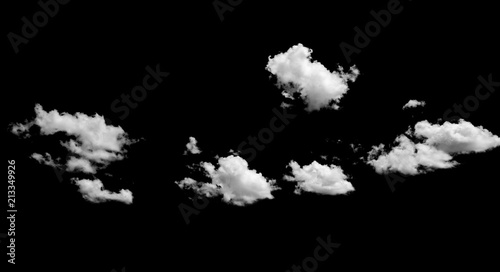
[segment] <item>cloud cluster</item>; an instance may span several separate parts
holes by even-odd
[[[197,140],[193,137],[189,137],[189,143],[187,144],[186,145],[187,150],[184,153],[185,156],[188,152],[192,154],[197,154],[201,153],[201,151],[197,146]]]
[[[340,66],[337,71],[329,71],[324,65],[311,59],[312,50],[300,44],[291,47],[288,51],[269,58],[266,69],[277,77],[279,85],[284,88],[282,94],[285,98],[294,99],[296,93],[307,103],[307,111],[313,111],[328,108],[338,109],[338,102],[348,90],[348,81],[354,82],[359,74],[359,70],[355,66],[351,67],[349,73],[344,73]],[[191,178],[186,178],[175,183],[182,189],[191,190],[200,195],[211,197],[222,195],[225,201],[238,205],[250,204],[260,199],[273,199],[272,191],[279,189],[275,184],[275,180],[268,180],[261,174],[248,168],[248,162],[236,155],[232,155],[218,159],[218,167],[206,162],[200,164],[211,182],[199,182]],[[296,194],[302,191],[333,195],[344,194],[354,189],[341,168],[334,165],[321,165],[315,161],[309,165],[301,167],[294,160],[290,164],[293,175],[284,177],[288,180],[297,182]],[[184,154],[190,153],[195,154],[200,153],[195,139],[190,136],[190,142],[186,145],[187,150]],[[287,108],[292,104],[283,102],[280,107]]]
[[[355,190],[351,183],[347,180],[348,178],[340,167],[333,165],[323,165],[315,161],[308,165],[300,166],[296,161],[291,161],[289,166],[292,170],[292,176],[285,175],[285,180],[292,181],[297,181],[298,183],[296,187],[295,193],[299,194],[303,191],[321,194],[335,195],[340,194],[344,194]]]
[[[426,105],[425,101],[411,100],[409,100],[403,107],[402,109],[413,108],[420,106],[424,106]]]
[[[79,171],[89,174],[95,174],[98,169],[104,168],[110,163],[117,160],[122,160],[125,156],[126,151],[124,147],[133,143],[122,128],[106,125],[104,118],[95,113],[95,116],[88,116],[82,113],[77,113],[74,115],[67,113],[59,113],[56,109],[49,112],[44,111],[41,105],[37,104],[35,107],[36,118],[32,121],[22,124],[15,124],[11,126],[11,132],[19,136],[29,137],[29,131],[32,126],[39,126],[41,135],[52,135],[58,132],[63,132],[67,135],[74,138],[66,142],[60,142],[72,154],[66,162],[60,163],[60,159],[53,160],[50,154],[43,155],[36,153],[32,154],[32,157],[39,162],[54,167],[65,167],[65,170],[70,172]],[[80,187],[80,191],[85,191],[86,200],[91,200],[94,196],[98,198],[95,202],[101,202],[106,199],[121,201],[127,203],[131,203],[132,196],[130,191],[124,190],[126,198],[119,197],[106,191],[102,191],[102,182],[95,180],[90,184],[90,180],[76,180],[76,184]]]
[[[348,81],[355,81],[359,74],[359,70],[355,66],[351,67],[349,73],[344,73],[340,66],[338,71],[334,71],[330,72],[327,68],[317,61],[311,62],[311,56],[312,50],[299,44],[290,48],[287,52],[279,54],[269,59],[266,69],[277,77],[278,81],[284,88],[283,95],[287,98],[293,98],[293,94],[299,92],[301,97],[307,104],[307,110],[312,111],[330,107],[337,109],[338,107],[337,103],[348,90]]]
[[[451,168],[459,164],[453,160],[453,154],[463,154],[475,152],[483,152],[496,147],[500,145],[500,138],[487,130],[480,126],[477,127],[470,123],[462,119],[457,123],[431,124],[426,120],[418,122],[413,129],[407,132],[408,136],[416,138],[421,143],[416,143],[404,135],[400,135],[396,140],[397,145],[393,147],[391,151],[385,153],[383,144],[373,148],[369,153],[367,163],[373,166],[378,173],[397,172],[410,175],[414,175],[421,174],[436,169]]]
[[[211,179],[211,183],[206,183],[198,182],[190,178],[186,178],[176,183],[181,189],[190,189],[199,194],[203,194],[207,197],[212,197],[222,195],[224,201],[241,206],[253,203],[258,200],[265,199],[273,199],[271,192],[278,189],[275,185],[275,180],[268,180],[261,174],[254,170],[248,169],[248,164],[242,157],[231,155],[230,156],[219,158],[218,163],[218,168],[210,163],[206,162],[200,164],[206,172],[206,176]]]

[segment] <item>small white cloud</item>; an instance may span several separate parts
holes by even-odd
[[[288,103],[282,102],[280,106],[280,107],[284,109],[287,108],[291,107],[292,105]]]
[[[85,159],[79,158],[71,157],[69,161],[67,163],[67,170],[70,171],[80,170],[86,173],[92,173],[92,174],[96,173],[96,169],[92,165],[90,161]]]
[[[414,108],[420,106],[425,106],[425,101],[409,100],[403,107],[403,109],[412,108]]]
[[[198,194],[203,195],[207,197],[213,197],[221,194],[220,190],[220,186],[210,183],[202,183],[190,178],[186,178],[180,181],[176,182],[175,182],[181,189],[188,190],[192,190]]]
[[[322,165],[315,161],[310,164],[301,167],[297,162],[291,161],[289,165],[292,169],[293,176],[289,176],[285,175],[284,179],[291,181],[296,181],[298,182],[295,193],[299,194],[303,191],[321,194],[335,195],[340,194],[345,194],[351,191],[354,191],[354,188],[348,180],[348,176],[344,174],[342,169],[338,166],[332,165]]]
[[[440,169],[451,168],[459,164],[453,160],[452,155],[461,153],[482,152],[489,150],[500,145],[500,138],[480,126],[476,127],[469,122],[461,120],[457,124],[446,122],[441,125],[437,124],[433,125],[426,121],[417,122],[414,131],[410,130],[406,133],[422,141],[419,143],[415,143],[403,134],[396,139],[398,145],[392,148],[390,152],[383,151],[384,145],[376,146],[369,152],[367,163],[373,166],[378,173],[383,173],[396,171],[404,174],[413,175],[424,173],[436,169]]]
[[[188,151],[189,152],[192,154],[197,154],[201,153],[201,151],[197,146],[197,140],[193,137],[189,137],[189,142],[187,145],[186,143],[187,151],[184,152],[184,155],[186,155]]]
[[[119,193],[114,193],[104,189],[102,183],[99,179],[93,180],[84,179],[78,180],[75,179],[74,181],[79,187],[79,191],[83,194],[83,198],[91,202],[98,203],[105,202],[110,200],[119,201],[127,204],[131,204],[133,199],[132,193],[131,191],[122,189]]]
[[[337,104],[348,89],[347,85],[348,81],[355,81],[359,74],[359,70],[355,66],[351,67],[349,73],[344,73],[340,66],[338,71],[334,71],[330,72],[327,68],[317,61],[311,62],[311,56],[312,50],[299,44],[290,48],[287,52],[279,54],[269,59],[266,69],[274,75],[276,75],[281,86],[285,89],[282,94],[287,98],[293,98],[293,93],[298,92],[308,105],[307,110],[312,111],[330,107],[335,109],[339,108]]]
[[[268,180],[259,173],[254,170],[248,169],[248,164],[245,160],[238,156],[231,155],[227,157],[218,158],[219,169],[210,163],[205,162],[201,164],[207,173],[207,177],[211,178],[211,183],[200,183],[188,178],[175,183],[182,189],[190,189],[209,197],[221,195],[226,202],[241,206],[253,203],[258,200],[265,199],[273,199],[271,192],[276,189],[274,180]]]
[[[33,153],[31,157],[36,160],[40,163],[54,167],[58,167],[59,165],[59,164],[55,162],[52,158],[50,154],[46,153],[45,152],[45,156],[42,155],[37,153]]]
[[[356,153],[362,148],[361,144],[357,144],[351,143],[349,145],[354,153]]]
[[[15,124],[12,124],[10,125],[12,133],[18,136],[21,136],[26,138],[30,137],[30,135],[26,133],[32,125],[32,123],[23,124],[19,123]]]

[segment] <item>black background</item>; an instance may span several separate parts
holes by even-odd
[[[28,158],[31,154],[49,152],[54,140],[49,137],[20,139],[6,131],[7,160],[16,159],[16,267],[56,271],[109,271],[123,267],[130,271],[285,271],[309,256],[317,245],[316,238],[329,236],[342,245],[324,262],[320,262],[317,271],[350,270],[366,268],[406,270],[416,267],[449,269],[469,265],[474,268],[498,266],[494,259],[498,254],[498,149],[487,153],[458,156],[459,167],[406,178],[391,191],[384,177],[359,160],[373,145],[388,144],[418,121],[438,122],[445,111],[474,93],[480,75],[500,81],[497,11],[489,1],[438,4],[430,1],[401,1],[402,11],[348,63],[339,46],[341,42],[353,43],[355,25],[362,28],[373,19],[369,11],[387,9],[387,1],[285,1],[261,2],[245,0],[220,21],[211,1],[125,1],[113,3],[70,1],[15,54],[7,38],[9,31],[20,35],[23,15],[29,18],[40,9],[36,1],[10,1],[5,13],[5,82],[6,124],[34,118],[34,105],[39,102],[45,110],[103,115],[140,142],[131,146],[125,160],[112,164],[107,170],[114,178],[101,176],[107,190],[130,189],[134,196],[134,204],[113,203],[93,204],[85,201],[66,175],[60,183],[52,169]],[[312,49],[312,57],[332,71],[339,65],[347,69],[355,63],[361,74],[341,101],[341,109],[307,113],[300,106],[289,110],[299,116],[248,164],[266,177],[277,180],[281,190],[273,192],[274,198],[243,207],[232,206],[215,199],[186,225],[178,207],[181,202],[191,205],[189,192],[181,191],[174,182],[195,175],[187,166],[202,161],[216,162],[215,155],[226,156],[248,137],[266,126],[283,99],[274,79],[265,67],[269,58],[299,43]],[[348,195],[332,196],[293,193],[293,185],[283,180],[290,159],[302,165],[314,161],[342,166],[356,190]],[[157,66],[171,74],[122,120],[110,107],[113,101],[143,81],[146,66]],[[465,119],[498,135],[498,94],[494,93]],[[199,155],[182,156],[189,136],[195,136],[203,153]],[[425,100],[428,106],[405,111],[400,109],[410,99]],[[348,146],[351,142],[363,146],[356,154]]]

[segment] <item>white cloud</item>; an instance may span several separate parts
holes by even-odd
[[[204,195],[207,197],[213,197],[219,195],[220,195],[220,187],[222,187],[211,183],[202,183],[190,178],[186,178],[182,180],[177,182],[174,182],[182,189],[195,191],[197,194]]]
[[[26,137],[26,138],[30,137],[30,135],[26,133],[32,125],[31,123],[25,124],[18,123],[16,124],[11,125],[11,132],[16,135],[19,136]]]
[[[238,156],[232,155],[218,159],[219,169],[210,163],[205,162],[201,164],[207,173],[207,177],[211,178],[211,183],[199,183],[189,178],[183,180],[175,183],[184,189],[191,189],[198,193],[202,193],[210,197],[222,194],[224,201],[240,206],[253,203],[258,200],[263,199],[273,199],[271,192],[276,189],[274,180],[268,180],[259,173],[254,170],[248,169],[248,164],[245,160]]]
[[[189,137],[189,142],[190,143],[186,144],[187,150],[184,154],[186,155],[188,151],[189,152],[192,154],[197,154],[201,153],[201,151],[197,146],[197,140],[193,137]]]
[[[86,173],[96,173],[96,169],[92,165],[90,161],[85,159],[79,158],[71,157],[69,161],[67,163],[67,170],[70,171],[74,171],[78,169]]]
[[[384,146],[374,147],[372,151],[370,151],[368,164],[372,165],[378,173],[394,172],[396,171],[404,174],[413,175],[420,174],[436,168],[450,168],[456,165],[456,162],[452,161],[453,157],[444,152],[433,147],[422,144],[416,144],[402,134],[396,140],[397,144],[388,154],[382,150]]]
[[[61,142],[61,145],[65,147],[70,151],[79,155],[89,160],[99,163],[104,164],[108,164],[113,161],[118,160],[122,160],[124,157],[122,153],[118,152],[110,152],[106,150],[102,149],[93,149],[90,147],[86,147],[77,142],[73,140],[68,141],[70,142]]]
[[[39,127],[41,135],[52,135],[58,132],[64,132],[65,134],[75,138],[65,142],[61,142],[61,145],[65,147],[72,153],[79,157],[71,156],[67,162],[59,163],[62,159],[58,158],[54,161],[48,152],[45,156],[35,153],[31,157],[41,163],[55,167],[66,165],[66,170],[71,171],[81,171],[85,173],[92,174],[96,173],[97,167],[102,168],[106,167],[111,162],[117,160],[122,160],[125,156],[126,151],[124,147],[133,143],[121,127],[115,127],[111,125],[106,125],[104,117],[97,114],[93,116],[88,116],[82,113],[77,113],[73,115],[66,113],[59,113],[56,109],[49,112],[44,111],[41,105],[37,104],[35,107],[36,119],[25,124],[18,124],[12,125],[11,132],[19,136],[29,137],[29,131],[31,127],[35,125]]]
[[[291,107],[292,105],[288,103],[282,102],[280,105],[280,107],[284,109],[287,108]]]
[[[355,66],[351,67],[349,73],[344,73],[340,66],[338,71],[334,71],[330,72],[327,68],[317,61],[311,62],[311,56],[312,50],[299,44],[290,48],[287,52],[278,54],[272,58],[270,56],[266,69],[278,78],[278,82],[286,88],[283,94],[286,98],[291,98],[294,92],[298,92],[308,105],[307,110],[312,111],[330,107],[337,109],[337,104],[348,89],[347,83],[356,79],[359,74],[359,70]]]
[[[469,122],[460,119],[459,123],[452,123],[446,122],[441,125],[433,125],[426,121],[421,121],[416,124],[414,131],[410,130],[406,134],[413,136],[422,141],[422,143],[415,143],[407,137],[403,135],[397,137],[396,141],[398,144],[388,153],[384,151],[384,144],[374,148],[369,153],[367,163],[373,166],[378,173],[394,172],[395,171],[410,175],[414,175],[424,173],[436,169],[451,168],[459,164],[454,161],[452,155],[461,153],[482,152],[500,145],[500,138],[480,126],[476,127]]]
[[[321,194],[335,195],[340,194],[345,194],[351,191],[354,191],[354,188],[348,180],[348,176],[344,174],[342,169],[338,166],[332,165],[322,165],[315,161],[308,165],[300,166],[296,161],[291,161],[289,165],[292,169],[293,176],[289,176],[285,175],[285,179],[291,181],[296,181],[298,182],[295,193],[299,194],[303,191]]]
[[[354,153],[356,153],[362,148],[361,144],[357,144],[351,143],[349,145]]]
[[[414,108],[418,106],[425,106],[425,101],[409,100],[403,107],[403,109],[412,108]]]
[[[85,199],[91,202],[98,203],[105,202],[110,200],[119,201],[128,204],[132,204],[133,198],[131,191],[122,189],[119,193],[114,193],[104,189],[102,182],[98,179],[94,180],[82,179],[73,181],[79,186],[79,190],[82,194]]]
[[[45,156],[42,155],[37,153],[33,153],[31,157],[36,160],[40,163],[51,166],[55,167],[59,166],[52,158],[50,154],[46,153],[45,152]]]
[[[63,143],[69,150],[82,156],[88,159],[103,163],[110,161],[122,159],[125,153],[124,146],[133,143],[128,139],[127,135],[121,127],[115,127],[111,125],[106,125],[104,117],[97,114],[92,117],[78,112],[74,116],[68,113],[63,113],[59,114],[57,110],[53,110],[49,112],[44,111],[41,105],[37,104],[35,107],[36,116],[35,120],[26,124],[17,124],[12,126],[12,132],[17,135],[26,134],[33,125],[39,126],[42,135],[51,135],[57,132],[64,132],[68,135],[76,137],[76,141],[71,139],[68,143]]]
[[[41,129],[41,135],[50,135],[60,131],[64,132],[69,135],[76,136],[78,141],[72,141],[71,144],[74,147],[80,148],[80,153],[84,153],[89,157],[95,157],[116,158],[121,155],[123,146],[131,143],[126,134],[122,128],[105,124],[104,117],[97,114],[94,116],[88,116],[82,113],[76,113],[74,116],[68,113],[63,113],[59,114],[57,110],[53,110],[49,112],[44,111],[41,105],[37,104],[34,109],[37,115],[36,119],[23,127],[28,127],[34,125],[38,125]],[[26,128],[20,129],[26,131]],[[19,127],[14,129],[20,130]]]
[[[433,146],[448,153],[458,153],[483,152],[496,147],[500,145],[500,138],[481,126],[476,127],[468,121],[461,120],[457,123],[446,122],[442,125],[433,125],[426,121],[418,122],[415,126],[415,135],[426,138],[425,143]]]

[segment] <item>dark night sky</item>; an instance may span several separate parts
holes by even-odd
[[[286,1],[260,2],[244,0],[220,20],[211,1],[185,2],[136,1],[111,4],[70,1],[15,54],[6,37],[5,88],[7,108],[5,125],[34,118],[34,106],[39,102],[46,110],[103,115],[139,142],[129,147],[126,159],[110,165],[106,188],[129,188],[135,196],[132,206],[116,202],[93,204],[85,201],[66,175],[59,182],[54,170],[29,158],[33,152],[42,152],[51,146],[47,138],[21,139],[7,132],[7,160],[16,159],[16,201],[18,208],[16,227],[16,269],[27,267],[60,271],[109,271],[123,267],[130,271],[285,271],[312,254],[319,237],[330,237],[341,245],[325,262],[320,262],[317,271],[352,270],[366,268],[403,270],[436,267],[449,269],[469,264],[477,270],[497,264],[498,245],[498,149],[483,153],[457,156],[458,167],[408,177],[392,192],[384,177],[360,160],[373,145],[388,144],[418,121],[437,122],[448,108],[474,94],[480,75],[500,81],[497,11],[489,1],[446,4],[418,1],[401,1],[402,12],[392,16],[391,22],[348,62],[339,47],[340,42],[353,43],[355,26],[362,28],[373,19],[369,11],[386,9],[388,1]],[[340,102],[341,109],[307,113],[300,105],[289,110],[298,116],[249,163],[249,167],[278,182],[282,190],[272,192],[274,197],[241,208],[214,198],[187,226],[177,206],[182,203],[192,205],[189,193],[180,189],[174,182],[196,174],[186,166],[203,161],[216,162],[215,155],[226,156],[248,137],[266,126],[283,99],[273,77],[265,68],[269,58],[300,43],[313,50],[311,57],[329,68],[357,66],[361,73]],[[340,165],[351,178],[355,191],[347,195],[293,194],[293,184],[282,180],[291,159],[307,165],[313,160]],[[123,120],[111,107],[112,102],[142,82],[147,66],[157,66],[170,74]],[[494,93],[465,119],[498,135],[499,95]],[[20,34],[23,16],[30,18],[41,9],[35,1],[21,1],[7,8],[5,38],[9,32]],[[189,136],[195,136],[203,153],[199,155],[182,156]],[[425,107],[402,112],[401,108],[410,98],[427,101]],[[350,142],[363,147],[355,155],[349,147]]]

